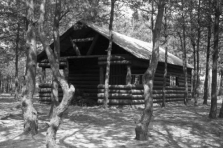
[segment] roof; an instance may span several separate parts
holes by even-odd
[[[145,42],[119,33],[114,31],[113,32],[113,42],[124,49],[125,50],[130,53],[134,56],[140,59],[142,59],[149,60],[152,54],[152,43]],[[108,39],[109,39],[109,33],[108,29],[103,28],[98,26],[94,24],[89,23],[85,23],[81,22],[82,23],[88,27],[92,29]],[[172,54],[168,52],[168,57],[167,62],[170,64],[176,65],[183,66],[183,61],[179,58]],[[164,49],[160,47],[160,52],[159,61],[161,62],[165,62],[165,51]],[[67,32],[70,32],[74,26],[73,26],[67,30],[60,38],[62,39],[70,33]],[[193,68],[193,66],[189,64],[188,63],[188,68]],[[39,56],[43,55],[43,52],[38,55]],[[52,48],[52,43],[51,46]],[[79,21],[78,23],[80,23]]]
[[[115,43],[124,49],[129,52],[136,57],[142,59],[149,60],[152,54],[152,43],[145,42],[119,33],[114,31],[113,32],[113,42]],[[178,65],[183,66],[183,62],[181,59],[174,55],[168,52],[168,56],[167,63],[175,65]],[[101,27],[99,27],[93,24],[86,24],[86,25],[102,35],[107,38],[109,38],[109,33],[108,29],[105,29]],[[159,61],[164,62],[165,62],[165,51],[164,49],[160,47],[159,54],[160,52]],[[187,64],[188,68],[193,68],[193,66],[189,64]]]

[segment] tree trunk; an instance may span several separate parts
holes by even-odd
[[[217,116],[217,70],[218,56],[219,52],[218,48],[219,36],[219,21],[221,13],[221,0],[216,0],[215,3],[215,13],[214,30],[214,45],[213,58],[212,75],[212,81],[211,102],[211,106],[209,116],[211,118],[216,118]]]
[[[185,89],[184,104],[187,105],[188,97],[188,88],[187,73],[187,58],[186,43],[186,38],[185,31],[186,27],[185,26],[185,21],[183,24],[183,68],[185,80],[184,82],[185,88]],[[184,17],[183,18],[184,20]]]
[[[164,77],[163,82],[164,82],[163,85],[163,94],[162,107],[165,107],[166,97],[166,83],[167,69],[167,64],[168,52],[167,54],[168,50],[168,48],[166,45],[165,50],[165,65],[164,74],[163,79]]]
[[[167,36],[168,38],[167,29],[167,7],[165,7],[165,20],[164,29],[165,43],[166,44],[165,51],[165,65],[163,79],[163,83],[164,81],[163,86],[163,94],[162,107],[165,107],[166,99],[166,83],[167,69],[167,65],[168,51]]]
[[[18,100],[19,88],[18,84],[19,86],[18,73],[18,57],[19,43],[19,38],[20,28],[20,24],[18,21],[17,26],[18,24],[17,29],[16,43],[15,56],[15,92],[14,99],[17,100]]]
[[[104,96],[105,96],[103,104],[104,108],[107,108],[109,101],[109,85],[110,69],[110,65],[111,55],[112,47],[113,37],[112,30],[114,15],[114,10],[115,0],[111,0],[111,10],[110,17],[109,32],[110,39],[109,40],[109,45],[107,51],[107,63],[106,67],[105,82],[105,87]]]
[[[196,44],[194,43],[193,42],[195,41],[192,41],[193,53],[194,60],[193,58],[194,62],[194,66],[193,79],[193,89],[192,96],[193,98],[197,97],[196,94],[197,79],[197,75],[196,77],[197,71],[196,56],[196,47],[195,49]],[[191,39],[193,40],[195,39]]]
[[[198,22],[197,35],[197,48],[196,53],[197,51],[196,57],[197,55],[196,61],[197,59],[196,65],[197,63],[196,68],[197,66],[196,74],[196,78],[197,76],[196,81],[197,79],[196,84],[196,89],[195,87],[196,94],[194,98],[195,100],[194,105],[197,106],[197,101],[200,94],[199,88],[200,82],[199,67],[199,60],[200,60],[199,56],[200,46],[199,47],[200,43],[200,37],[201,33],[200,26],[200,0],[198,2],[198,20],[197,18]]]
[[[59,66],[60,62],[59,63],[60,55],[60,42],[59,29],[59,25],[61,10],[61,0],[56,0],[56,4],[54,18],[53,34],[54,40],[54,51],[56,63],[55,63],[57,67],[58,71],[59,70]],[[59,105],[59,97],[58,90],[59,86],[58,82],[54,76],[52,83],[52,94],[51,98],[52,102],[51,103],[51,108],[49,114],[49,116],[50,118],[53,112],[54,105],[57,106]]]
[[[153,114],[153,98],[152,94],[153,86],[153,81],[156,69],[158,64],[159,56],[160,36],[161,27],[162,23],[163,14],[164,10],[165,2],[161,0],[159,0],[158,5],[158,12],[156,20],[155,28],[153,30],[153,46],[152,55],[149,66],[144,75],[144,91],[145,103],[145,107],[139,123],[138,122],[135,129],[136,135],[136,140],[147,140],[148,138],[148,127],[151,121]]]
[[[210,14],[208,14],[209,16],[207,17],[209,17],[208,21],[209,19],[208,29],[207,27],[208,31],[207,46],[206,59],[207,57],[206,64],[206,72],[205,76],[204,91],[203,104],[206,104],[207,105],[208,96],[209,88],[208,81],[209,83],[209,64],[210,50],[211,34],[211,27],[212,17],[211,19],[211,12],[209,12]],[[209,7],[211,4],[211,0],[209,0]]]
[[[223,94],[223,68],[220,73],[221,78],[220,79],[220,83],[218,96],[222,96]]]
[[[221,77],[220,86],[219,95],[222,96],[223,94],[223,70],[221,70]],[[219,118],[223,118],[223,100],[222,98],[222,103],[219,114]]]
[[[27,72],[25,76],[25,84],[26,84],[24,89],[22,100],[21,99],[23,113],[24,121],[24,133],[26,134],[30,133],[33,135],[37,134],[38,130],[38,125],[37,112],[33,106],[32,99],[33,101],[33,96],[35,89],[35,81],[36,71],[37,59],[36,42],[36,38],[34,22],[34,4],[33,0],[28,0],[30,1],[26,1],[26,5],[28,9],[27,18],[29,20],[28,29],[26,33],[26,43],[27,51],[26,49],[27,59]]]
[[[49,124],[49,128],[47,129],[46,142],[46,147],[50,148],[54,148],[57,147],[56,142],[56,134],[61,122],[61,118],[62,118],[64,112],[67,110],[74,93],[75,89],[73,85],[68,85],[68,83],[64,77],[62,76],[61,75],[58,68],[56,64],[56,59],[54,54],[47,41],[47,39],[44,31],[43,30],[44,23],[45,17],[44,19],[45,12],[45,8],[46,0],[42,0],[42,2],[40,8],[40,12],[41,12],[39,20],[39,26],[38,31],[40,38],[42,44],[44,49],[46,52],[52,71],[53,76],[54,76],[59,83],[63,91],[63,98],[60,104],[55,109],[53,112],[53,114]]]
[[[223,118],[223,100],[222,98],[222,103],[219,115],[219,118]]]

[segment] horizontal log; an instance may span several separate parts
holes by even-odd
[[[167,100],[164,102],[175,102],[182,101],[183,103],[184,99],[185,98],[179,98],[177,99]],[[153,103],[162,103],[162,100],[154,100]]]
[[[38,66],[41,67],[50,67],[50,63],[39,63]],[[66,67],[67,65],[67,63],[65,62],[60,62],[60,67]]]
[[[108,101],[110,102],[107,104],[118,104],[116,105],[120,104],[118,105],[125,104],[133,104],[138,103],[143,104],[144,102],[144,100],[137,100],[123,99],[113,99]],[[98,103],[100,104],[103,103],[103,99],[98,99]]]
[[[40,92],[39,97],[51,97],[51,93],[41,93]],[[63,94],[59,94],[59,97],[63,97]]]
[[[143,89],[139,90],[132,89],[130,90],[125,90],[113,89],[109,89],[109,93],[118,93],[133,94],[144,94],[144,90]],[[180,90],[166,90],[166,94],[182,94],[186,91],[182,90],[184,91]],[[153,90],[153,94],[162,94],[163,92],[163,90]],[[98,89],[98,93],[104,93],[104,89]]]
[[[133,96],[130,94],[116,93],[110,93],[109,96],[109,98],[130,98]],[[97,96],[99,98],[104,98],[104,93],[98,93]]]
[[[69,82],[77,86],[80,85],[93,85],[97,86],[99,82],[97,81],[70,81],[69,79]]]
[[[175,75],[169,73],[168,72],[166,77],[175,76],[179,78],[184,78],[184,75],[180,73]],[[163,77],[164,74],[162,73],[157,72],[156,74],[155,72],[155,77]],[[189,75],[188,78],[191,78]]]
[[[115,101],[109,100],[109,103],[107,104],[112,105],[133,105],[144,104],[144,100],[139,100],[127,101],[129,100],[125,101]],[[182,101],[183,103],[184,99],[185,98],[177,98],[179,99],[166,100],[166,102],[175,102]],[[154,100],[153,103],[162,103],[162,100]],[[102,104],[103,103],[103,99],[98,99],[98,104]]]
[[[97,85],[90,85],[92,86],[86,85],[75,85],[74,83],[75,87],[75,88],[84,89],[82,90],[87,89],[97,89]]]
[[[138,84],[140,85],[109,85],[109,88],[113,89],[111,88],[116,89],[143,89],[144,88],[142,84]],[[104,84],[100,84],[99,83],[98,88],[104,88]]]
[[[76,39],[72,39],[73,42],[86,42],[93,41],[94,37],[90,37],[88,38]]]
[[[131,64],[131,61],[123,60],[121,61],[111,61],[110,64],[115,64],[113,65],[118,64]],[[98,65],[107,65],[107,62],[98,62]]]
[[[112,55],[111,58],[111,60],[127,60],[132,59],[132,56],[126,55]],[[106,61],[107,60],[107,56],[103,56],[105,57],[100,57],[99,56],[98,61]]]
[[[51,97],[39,97],[39,100],[44,101],[51,101]]]
[[[136,95],[128,94],[114,93],[110,93],[109,95],[109,99],[119,98],[119,99],[123,98],[134,99],[132,100],[137,99],[144,99],[144,95],[142,94],[141,96],[140,94]],[[166,96],[165,94],[166,98],[179,98],[184,97],[184,94],[166,94]],[[163,94],[153,94],[153,98],[155,99],[159,99],[163,97]],[[97,94],[98,98],[104,98],[104,93],[99,93]]]
[[[67,58],[66,57],[62,57],[58,60],[61,62],[67,62]],[[47,59],[45,59],[40,62],[41,63],[49,63],[49,60]]]
[[[109,93],[125,93],[129,94],[127,93],[132,93],[132,90],[128,89],[129,90],[115,89],[109,89]],[[104,93],[104,89],[98,89],[98,93]],[[141,90],[138,91],[141,92]],[[137,91],[137,90],[136,89],[136,91]]]
[[[39,88],[51,88],[52,86],[52,84],[50,83],[42,83],[44,84],[39,84]]]

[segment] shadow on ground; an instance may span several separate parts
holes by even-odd
[[[192,106],[192,102],[188,106],[184,106],[183,103],[169,103],[165,109],[155,106],[154,109],[154,115],[155,117],[150,128],[149,137],[148,141],[138,141],[134,140],[135,134],[135,130],[134,132],[135,125],[134,121],[140,116],[141,112],[140,110],[127,108],[119,109],[121,108],[111,108],[107,110],[97,107],[86,107],[70,106],[68,113],[63,120],[60,128],[57,134],[58,143],[60,147],[81,148],[153,148],[157,147],[162,148],[193,148],[197,147],[208,148],[219,148],[223,147],[223,120],[221,119],[209,120],[208,115],[210,106],[206,106],[200,105],[196,107]],[[22,130],[22,117],[20,112],[10,109],[11,105],[10,101],[5,101],[0,99],[4,107],[0,106],[0,111],[6,113],[11,111],[9,116],[3,120],[0,121],[0,147],[16,147],[20,148],[25,147],[25,148],[34,147],[45,147],[45,141],[46,129],[45,122],[49,121],[47,115],[49,110],[49,106],[37,102],[34,104],[39,113],[39,133],[34,139],[21,136]],[[6,107],[8,104],[10,107]]]

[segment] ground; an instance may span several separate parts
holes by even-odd
[[[105,110],[100,107],[86,107],[70,106],[68,111],[63,120],[60,128],[57,134],[57,140],[59,147],[63,148],[67,147],[68,148],[196,148],[223,148],[223,119],[209,120],[208,115],[210,106],[202,105],[201,100],[198,107],[193,107],[192,102],[186,107],[183,102],[175,103],[168,103],[166,108],[162,108],[158,105],[155,105],[154,110],[154,120],[150,126],[150,135],[148,141],[135,141],[135,123],[139,117],[142,110],[139,108],[132,108],[128,107],[120,108],[112,107],[107,110]],[[0,148],[45,148],[46,122],[50,122],[47,116],[49,109],[49,105],[41,104],[35,101],[34,105],[39,114],[39,134],[33,137],[22,135],[23,128],[22,111],[18,106],[18,102],[14,102],[12,97],[3,93],[0,97]],[[218,100],[219,106],[218,111],[219,111],[221,100]]]

